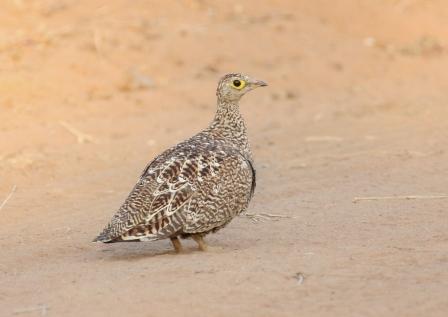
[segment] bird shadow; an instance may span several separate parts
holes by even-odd
[[[109,245],[100,245],[101,249],[94,250],[96,251],[95,258],[102,261],[124,261],[128,262],[151,258],[160,258],[176,256],[181,256],[180,257],[188,255],[206,253],[221,253],[225,252],[225,248],[219,245],[210,247],[208,251],[200,251],[196,245],[189,245],[183,242],[183,249],[181,252],[177,253],[170,244],[161,242],[159,243],[147,243],[143,242],[129,243],[116,243]]]
[[[103,250],[100,250],[100,254],[98,254],[98,258],[102,260],[111,261],[124,261],[129,262],[141,260],[150,258],[168,256],[174,255],[177,253],[173,250],[156,250],[152,249],[146,250],[138,250],[132,249],[130,250],[126,248],[124,249],[112,249],[108,248]]]

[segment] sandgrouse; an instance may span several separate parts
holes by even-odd
[[[193,238],[198,244],[200,250],[206,250],[206,245],[202,237],[211,232],[215,232],[228,224],[233,218],[246,210],[254,192],[256,184],[254,164],[248,140],[245,123],[239,111],[239,101],[244,94],[258,87],[267,86],[265,82],[252,79],[244,74],[226,74],[219,82],[217,89],[217,112],[209,127],[188,139],[163,152],[147,165],[135,186],[123,204],[100,235],[94,240],[107,243],[126,241],[151,241],[169,238],[178,253],[182,248],[179,238]]]

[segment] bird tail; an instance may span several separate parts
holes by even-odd
[[[105,230],[100,234],[97,237],[91,241],[94,242],[112,243],[121,242],[133,242],[140,241],[140,237],[134,237],[125,235],[116,237],[111,236],[109,232]]]
[[[114,242],[112,238],[110,236],[106,230],[105,230],[94,239],[93,238],[92,242],[98,242],[109,243]]]

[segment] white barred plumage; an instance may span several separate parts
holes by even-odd
[[[207,248],[202,236],[221,229],[236,216],[246,210],[255,190],[255,170],[244,121],[239,111],[239,100],[246,92],[267,84],[241,74],[228,74],[221,79],[217,87],[218,108],[214,119],[209,127],[187,140],[167,150],[150,162],[144,170],[139,180],[123,204],[103,231],[95,240],[107,243],[125,241],[149,241],[170,238],[177,252],[182,248],[178,237],[184,238],[191,237],[197,242],[201,251]]]

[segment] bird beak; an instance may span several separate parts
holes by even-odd
[[[261,87],[268,86],[268,84],[266,82],[258,80],[255,80],[250,83],[255,87]]]

